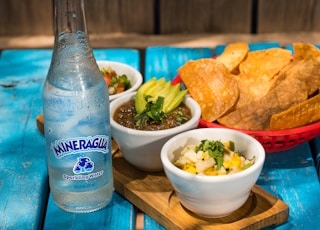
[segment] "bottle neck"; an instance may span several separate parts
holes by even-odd
[[[47,78],[49,82],[55,82],[58,88],[65,89],[82,90],[90,87],[100,81],[104,81],[101,74],[94,57],[86,30],[86,26],[84,4],[84,0],[55,0],[55,38],[52,59]],[[69,80],[71,79],[77,79],[75,80]]]
[[[87,32],[84,4],[84,0],[54,0],[55,20],[55,30],[54,53],[53,58],[61,59],[62,58],[68,58],[70,62],[78,63],[78,58],[86,59],[90,59],[96,65],[93,55]]]
[[[55,14],[55,36],[58,37],[62,34],[67,33],[76,33],[81,32],[87,35],[86,19],[85,17],[84,0],[55,0],[55,6],[54,4]]]

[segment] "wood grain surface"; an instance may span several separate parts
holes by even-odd
[[[257,10],[257,24],[256,33],[267,33],[278,32],[282,31],[287,33],[301,31],[319,31],[320,27],[319,23],[318,23],[320,15],[320,2],[312,0],[291,0],[287,1],[277,0],[259,0]]]
[[[320,6],[319,1],[309,0],[216,0],[110,0],[93,0],[95,1],[85,0],[85,5],[88,30],[91,34],[120,33],[135,33],[147,35],[185,33],[191,34],[202,33],[213,33],[217,34],[226,33],[257,33],[302,32],[320,32],[319,18]],[[10,36],[49,35],[53,34],[53,0],[30,0],[26,1],[16,0],[2,0],[0,3],[0,36]]]
[[[116,191],[126,198],[138,208],[168,229],[191,229],[197,227],[197,229],[219,229],[223,227],[225,229],[253,229],[265,227],[275,224],[276,225],[286,221],[289,213],[289,208],[285,203],[264,190],[260,186],[255,185],[246,203],[239,209],[229,216],[217,219],[202,218],[190,212],[181,205],[178,198],[174,192],[172,186],[163,172],[155,173],[149,173],[141,171],[137,169],[124,160],[119,150],[117,143],[113,140],[112,144],[114,184]],[[43,114],[37,116],[36,122],[38,130],[43,133]],[[137,215],[137,227],[141,229],[143,219],[143,215]]]
[[[260,186],[255,185],[247,201],[243,206],[227,217],[213,219],[200,217],[190,212],[181,205],[178,198],[174,192],[172,187],[164,172],[154,173],[149,173],[141,171],[126,162],[119,152],[113,156],[113,171],[115,187],[116,191],[122,195],[137,207],[158,222],[167,229],[258,229],[275,224],[279,224],[287,220],[289,212],[288,206],[282,201],[264,190]]]
[[[204,0],[200,1],[196,0],[161,0],[159,3],[159,34],[163,34],[186,33],[190,34],[203,33],[250,33],[252,25],[252,0]]]
[[[234,42],[240,42],[257,43],[277,41],[276,42],[283,46],[291,44],[294,42],[301,41],[316,44],[320,44],[320,32],[314,32],[310,33],[302,32],[296,33],[277,33],[255,34],[250,34],[246,33],[240,34],[212,34],[208,33],[190,34],[151,35],[144,35],[132,33],[122,33],[90,34],[90,40],[93,48],[120,48],[138,49],[144,51],[147,47],[156,46],[187,47],[191,47],[195,48],[206,47],[214,49],[218,45]],[[53,35],[35,35],[31,36],[23,35],[17,36],[0,36],[0,50],[11,49],[35,49],[52,48],[54,39]]]

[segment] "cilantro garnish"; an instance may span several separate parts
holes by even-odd
[[[118,77],[117,81],[123,84],[126,90],[127,89],[128,89],[132,87],[131,82],[127,77],[126,75],[122,75],[118,76]]]
[[[223,163],[225,147],[223,143],[220,141],[216,141],[202,140],[200,145],[196,147],[195,151],[197,152],[200,151],[204,151],[208,152],[209,156],[213,158],[214,158],[217,163],[217,168],[218,170],[222,167]]]
[[[138,114],[135,116],[135,120],[136,126],[141,126],[141,125],[146,123],[147,121],[151,119],[156,122],[159,123],[160,123],[163,118],[165,118],[166,114],[163,111],[164,100],[165,98],[161,96],[158,97],[155,101],[151,100],[149,100],[153,97],[149,95],[148,94],[145,98],[147,102],[145,109],[142,113]]]
[[[175,111],[174,113],[177,115],[176,120],[177,122],[181,124],[187,121],[188,120],[186,116],[184,115],[182,111]]]
[[[231,151],[235,151],[235,143],[233,141],[229,141],[229,148]]]

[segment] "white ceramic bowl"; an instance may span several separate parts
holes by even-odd
[[[245,203],[249,196],[251,190],[256,182],[264,164],[265,156],[265,151],[261,144],[254,138],[246,134],[234,130],[221,128],[205,128],[188,131],[177,135],[166,142],[161,151],[161,160],[163,164],[165,173],[172,185],[182,205],[197,215],[210,218],[216,218],[226,216],[239,208]],[[221,176],[215,176],[197,175],[186,172],[175,166],[172,162],[178,159],[181,151],[186,145],[193,144],[198,145],[202,139],[228,141],[234,141],[236,149],[242,153],[249,159],[255,156],[256,158],[254,165],[247,169],[237,173]]]
[[[125,102],[134,99],[136,93],[134,92],[115,99],[110,104],[110,114],[111,132],[113,137],[118,144],[124,158],[130,163],[141,170],[148,171],[161,171],[163,169],[160,157],[160,151],[165,142],[173,136],[184,131],[197,128],[201,113],[200,107],[195,100],[189,97],[185,98],[184,102],[190,109],[193,117],[187,122],[177,127],[165,130],[153,131],[146,131],[127,128],[119,124],[113,120],[113,116],[117,108]]]
[[[109,100],[111,101],[118,97],[122,96],[129,93],[134,92],[140,87],[143,81],[143,78],[140,72],[131,66],[123,63],[111,61],[107,61],[97,60],[97,63],[100,70],[103,68],[107,67],[111,67],[119,75],[125,74],[131,82],[132,83],[132,87],[124,92],[112,95],[109,96]]]

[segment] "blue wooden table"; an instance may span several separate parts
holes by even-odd
[[[51,59],[52,50],[3,50],[0,55],[0,199],[0,230],[7,229],[135,229],[137,210],[133,205],[116,192],[114,192],[112,202],[102,210],[87,214],[74,214],[60,210],[53,202],[48,185],[48,177],[46,165],[44,136],[36,128],[36,116],[42,113],[42,87]],[[276,229],[319,229],[320,211],[320,186],[318,178],[320,158],[320,136],[308,143],[302,144],[292,149],[281,152],[267,153],[265,165],[257,184],[275,196],[283,200],[289,207],[289,220]],[[225,45],[220,45],[213,51],[207,48],[149,47],[145,53],[144,74],[145,80],[155,77],[164,77],[168,80],[172,80],[177,74],[177,68],[189,60],[217,55],[223,51]],[[93,51],[97,60],[113,60],[129,64],[137,69],[141,68],[139,51],[131,49],[97,49]],[[146,214],[144,214],[144,229],[165,229]],[[278,47],[278,43],[250,44],[250,50]]]

